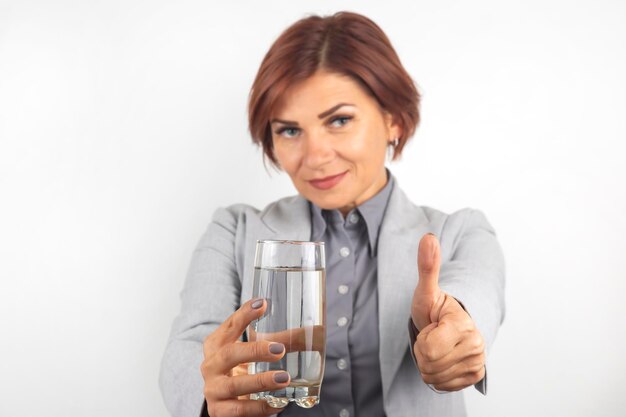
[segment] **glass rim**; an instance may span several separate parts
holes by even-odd
[[[265,244],[266,243],[270,244],[274,243],[279,244],[289,244],[293,245],[312,246],[324,246],[326,242],[320,241],[309,241],[287,240],[264,239],[261,239],[256,241],[257,244],[261,243]]]

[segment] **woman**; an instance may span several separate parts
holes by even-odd
[[[289,175],[300,195],[276,201],[261,211],[241,204],[218,210],[196,249],[182,295],[182,311],[175,321],[162,364],[161,387],[167,407],[174,416],[265,416],[280,412],[282,416],[456,416],[465,414],[461,389],[474,385],[480,392],[486,393],[485,350],[491,345],[504,314],[504,271],[502,255],[492,228],[480,212],[467,209],[448,215],[430,208],[411,204],[385,166],[385,156],[389,148],[396,159],[419,122],[419,94],[384,33],[369,18],[345,12],[326,17],[313,16],[296,22],[279,37],[264,58],[251,91],[249,107],[250,130],[254,141],[262,146],[266,158]],[[288,386],[289,374],[278,370],[256,375],[243,375],[240,364],[253,361],[276,361],[286,353],[281,343],[240,341],[246,326],[266,310],[266,300],[251,300],[254,250],[256,239],[325,240],[327,259],[327,355],[321,402],[309,411],[290,405],[279,411],[262,401],[249,400],[248,394]]]

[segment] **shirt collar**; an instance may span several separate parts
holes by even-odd
[[[337,209],[333,210],[325,210],[310,202],[311,215],[312,221],[312,240],[317,241],[321,240],[327,228],[328,222],[348,222],[352,213],[357,213],[361,216],[365,223],[369,241],[369,250],[372,257],[376,256],[379,231],[389,199],[395,182],[393,177],[387,169],[387,183],[378,193],[349,212],[345,219]]]

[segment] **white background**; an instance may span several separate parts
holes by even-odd
[[[423,122],[402,161],[389,166],[413,201],[449,212],[468,206],[483,210],[496,229],[507,259],[507,317],[489,357],[489,395],[466,390],[470,416],[619,416],[626,410],[626,167],[626,4],[622,1],[443,1],[309,2],[235,2],[223,6],[207,1],[1,1],[0,10],[0,416],[167,416],[157,385],[159,365],[193,248],[217,207],[242,201],[259,207],[295,191],[285,174],[268,174],[246,130],[246,99],[254,74],[267,48],[283,29],[309,12],[327,13],[347,8],[368,15],[385,30],[423,94]]]

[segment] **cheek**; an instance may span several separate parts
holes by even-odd
[[[387,140],[386,136],[387,134],[383,125],[376,120],[371,120],[375,118],[373,115],[366,119],[369,121],[360,125],[358,131],[355,132],[355,137],[359,139],[355,141],[355,149],[357,148],[363,152],[372,152],[376,153],[386,148]]]
[[[385,160],[387,147],[386,146],[387,142],[384,137],[384,133],[377,133],[370,131],[364,131],[358,133],[354,140],[344,149],[344,155],[355,162],[364,164],[369,168],[376,168],[378,167],[373,165],[378,165]]]
[[[299,159],[298,152],[294,149],[290,149],[289,147],[278,145],[274,145],[274,154],[280,166],[285,172],[291,176],[295,174],[299,165]]]

